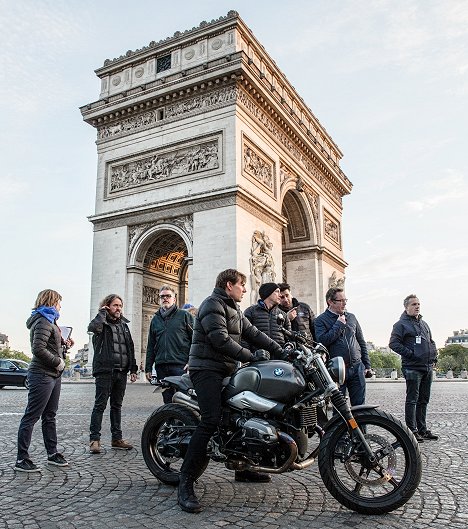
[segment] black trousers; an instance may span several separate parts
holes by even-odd
[[[57,449],[56,414],[58,407],[61,388],[61,377],[53,377],[44,373],[28,372],[27,376],[29,385],[28,402],[23,418],[21,420],[18,433],[18,449],[17,460],[30,459],[29,454],[29,450],[33,429],[36,422],[41,418],[42,420],[42,431],[45,448],[49,456],[55,454]]]
[[[115,371],[111,374],[96,375],[95,380],[95,402],[91,417],[90,430],[90,441],[101,439],[101,429],[103,414],[110,397],[110,419],[112,440],[122,440],[121,419],[121,411],[123,399],[125,394],[127,379],[127,372]]]
[[[178,364],[161,364],[159,365],[155,365],[156,374],[159,381],[160,380],[169,376],[180,376],[184,374],[184,370],[182,365]],[[176,390],[173,387],[163,389],[162,393],[164,404],[172,403],[172,398]]]
[[[191,371],[190,376],[196,391],[201,415],[201,421],[193,434],[183,463],[181,468],[181,472],[189,475],[196,479],[201,475],[206,467],[208,461],[207,452],[207,446],[210,439],[217,428],[221,417],[222,409],[221,392],[223,379],[224,377],[222,373],[208,370],[202,371]]]

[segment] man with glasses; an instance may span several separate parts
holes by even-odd
[[[176,304],[176,295],[173,288],[165,285],[161,287],[159,296],[160,307],[152,319],[148,335],[145,370],[147,379],[151,381],[153,364],[159,380],[168,376],[178,376],[184,374],[184,368],[187,364],[192,337],[194,320],[192,315],[186,310],[179,309]],[[172,402],[172,398],[175,391],[174,388],[165,388],[162,393],[164,404]]]
[[[347,301],[343,288],[330,288],[326,294],[327,310],[317,317],[314,322],[316,341],[322,343],[328,350],[331,357],[343,357],[346,367],[346,379],[340,390],[344,396],[348,392],[351,405],[354,406],[364,404],[366,388],[365,377],[372,376],[371,366],[365,340],[360,326],[355,316],[345,310]]]
[[[426,420],[427,407],[429,402],[433,375],[433,368],[437,360],[437,349],[429,327],[420,314],[420,302],[416,295],[412,294],[403,299],[404,310],[400,318],[393,326],[389,344],[390,348],[402,357],[402,368],[406,383],[405,423],[414,434],[420,444],[426,440],[438,440],[438,436],[427,429]]]

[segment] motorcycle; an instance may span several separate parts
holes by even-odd
[[[401,507],[412,497],[420,482],[422,470],[421,456],[418,444],[411,431],[396,418],[372,405],[350,406],[339,390],[338,385],[344,383],[345,367],[342,357],[330,359],[327,349],[320,343],[308,348],[295,333],[287,331],[294,342],[285,347],[290,361],[276,360],[264,361],[242,366],[223,382],[223,412],[219,425],[208,446],[208,455],[211,460],[222,463],[230,470],[261,472],[273,474],[305,470],[317,461],[321,478],[326,487],[338,502],[350,509],[363,514],[384,514]],[[192,435],[199,422],[199,410],[196,393],[189,377],[186,373],[179,377],[167,377],[158,383],[163,387],[176,388],[172,403],[164,405],[154,411],[144,425],[141,442],[142,453],[149,470],[163,483],[175,486],[179,481],[180,467]],[[336,413],[322,426],[318,419],[318,413],[330,401]]]

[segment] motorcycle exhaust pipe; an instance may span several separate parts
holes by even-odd
[[[180,404],[190,408],[200,414],[200,412],[198,404],[192,400],[189,396],[179,391],[173,395],[172,400],[173,403]]]
[[[250,465],[246,465],[244,469],[255,472],[261,472],[275,474],[279,474],[284,472],[290,469],[293,465],[297,457],[298,453],[298,449],[296,444],[294,440],[287,434],[282,432],[278,432],[278,436],[280,440],[288,445],[291,453],[289,457],[282,466],[278,468],[262,467]]]

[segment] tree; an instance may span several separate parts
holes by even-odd
[[[32,359],[22,352],[14,350],[11,350],[10,348],[7,348],[0,350],[0,358],[5,358],[22,360],[28,363],[32,360]]]
[[[444,372],[451,369],[456,373],[460,373],[460,370],[468,368],[468,349],[458,344],[451,344],[438,350],[439,359],[438,360],[437,367],[440,371]]]
[[[395,369],[399,372],[401,372],[401,360],[399,356],[395,353],[391,353],[373,350],[372,349],[369,353],[370,362],[373,369]]]

